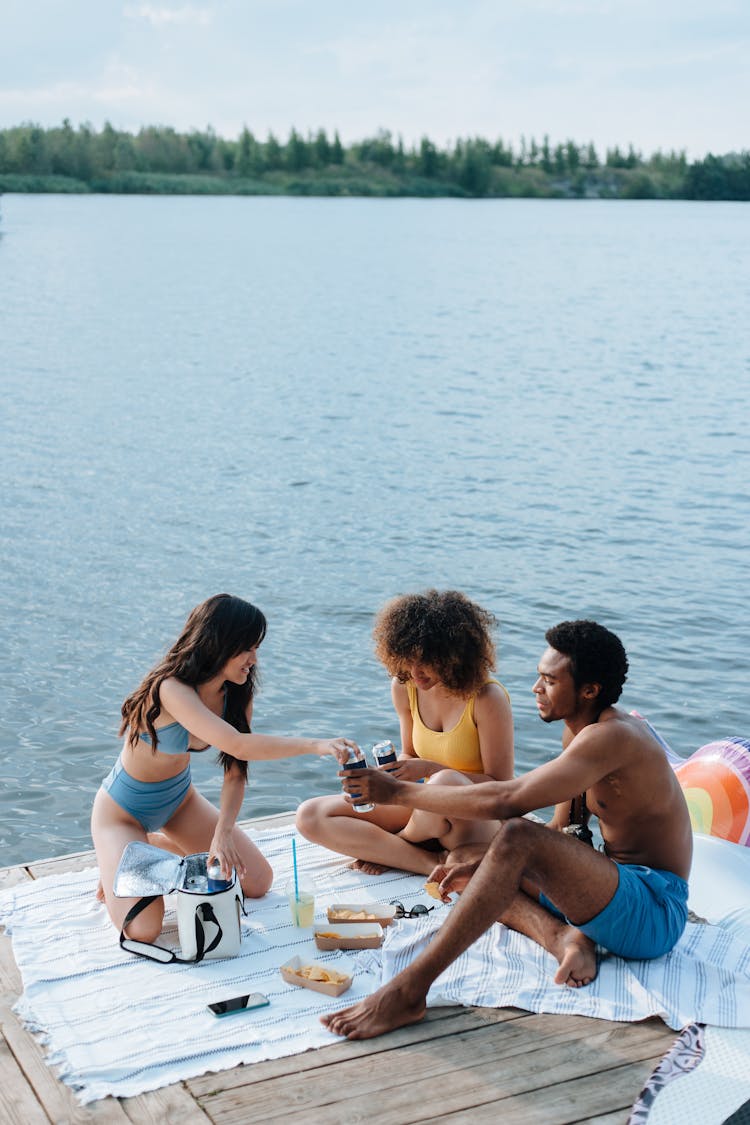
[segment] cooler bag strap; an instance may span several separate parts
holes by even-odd
[[[127,937],[125,931],[128,925],[159,896],[145,896],[137,901],[127,914],[124,920],[119,940],[121,948],[127,951],[165,964],[174,963],[190,964],[199,962],[220,943],[223,935],[222,929],[210,904],[204,902],[197,907],[195,913],[196,953],[195,958],[182,958],[170,950],[154,943],[142,942]],[[217,934],[206,949],[205,944],[204,922],[210,922],[217,926]]]
[[[199,961],[219,945],[223,936],[223,930],[210,903],[202,902],[195,911],[196,951],[195,962]],[[205,934],[203,926],[204,923],[211,923],[216,926],[217,932],[210,944],[204,949]]]

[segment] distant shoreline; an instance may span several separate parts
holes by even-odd
[[[501,140],[491,142],[479,137],[462,139],[441,150],[426,137],[410,149],[386,131],[347,146],[321,129],[305,138],[292,129],[286,143],[270,135],[261,142],[246,128],[235,141],[219,137],[211,130],[181,134],[166,126],[148,126],[133,134],[105,125],[101,132],[86,124],[74,128],[67,119],[59,127],[46,129],[30,123],[0,130],[0,193],[59,193],[307,196],[328,197],[639,199],[750,201],[750,150],[688,162],[684,152],[657,152],[646,158],[631,147],[625,152],[615,146],[600,157],[593,144],[523,141],[516,151]]]
[[[153,173],[143,172],[116,173],[87,181],[60,174],[0,173],[0,193],[52,194],[185,195],[344,198],[411,198],[496,199],[625,200],[750,201],[750,171],[746,172],[747,185],[727,186],[723,176],[709,176],[695,188],[690,182],[681,188],[657,184],[643,173],[621,170],[605,175],[589,175],[574,182],[569,179],[509,173],[502,183],[482,192],[470,192],[448,181],[416,177],[367,177],[365,173],[336,176],[304,176],[270,175],[256,178],[224,177],[208,174]]]

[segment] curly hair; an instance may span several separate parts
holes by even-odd
[[[219,594],[211,597],[192,610],[178,639],[165,655],[164,659],[147,674],[139,686],[122,704],[120,735],[126,734],[130,747],[137,746],[140,731],[147,731],[154,752],[158,747],[158,733],[155,722],[161,711],[160,688],[164,680],[171,677],[196,688],[216,676],[231,658],[260,644],[266,633],[266,620],[261,610],[250,603],[228,594]],[[256,683],[256,668],[252,666],[245,685],[226,683],[225,720],[244,734],[249,731],[246,714],[247,707],[254,694]],[[225,771],[235,766],[247,777],[247,764],[220,751],[219,760]]]
[[[409,594],[393,598],[381,609],[376,618],[373,633],[376,655],[390,674],[402,682],[409,680],[408,665],[414,662],[423,663],[434,671],[443,685],[457,694],[468,697],[482,686],[495,666],[496,652],[491,633],[497,624],[494,615],[471,601],[462,593],[450,590],[443,592],[431,589],[419,594]]]
[[[565,621],[549,629],[544,636],[549,646],[569,658],[571,673],[577,690],[585,684],[598,684],[601,688],[596,702],[599,713],[619,700],[626,679],[629,665],[623,644],[616,635],[598,623],[587,620]]]

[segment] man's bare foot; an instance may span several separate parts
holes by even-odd
[[[597,974],[597,962],[594,942],[572,926],[563,926],[559,941],[552,951],[559,961],[559,968],[554,977],[555,983],[575,988],[586,986],[594,980]]]
[[[417,998],[408,997],[394,982],[390,983],[362,1001],[350,1007],[329,1015],[321,1017],[321,1022],[333,1033],[351,1039],[364,1039],[378,1036],[402,1026],[417,1022],[423,1018],[426,1006],[424,996]]]
[[[356,859],[347,865],[349,869],[362,872],[371,875],[380,875],[390,869],[386,865],[382,865],[374,862],[360,859]]]

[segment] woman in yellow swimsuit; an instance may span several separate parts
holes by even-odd
[[[513,777],[513,725],[510,701],[506,689],[490,676],[496,656],[491,634],[495,617],[459,592],[429,590],[424,593],[400,596],[387,603],[377,616],[374,630],[375,652],[392,677],[392,699],[400,723],[401,751],[393,776],[403,779],[441,785],[465,785],[488,780],[505,780]],[[448,850],[470,843],[488,843],[498,828],[497,822],[461,820],[394,806],[379,806],[369,813],[357,813],[341,795],[313,798],[300,805],[296,825],[305,838],[356,858],[354,866],[370,874],[378,874],[390,867],[428,875],[436,865],[435,846]]]

